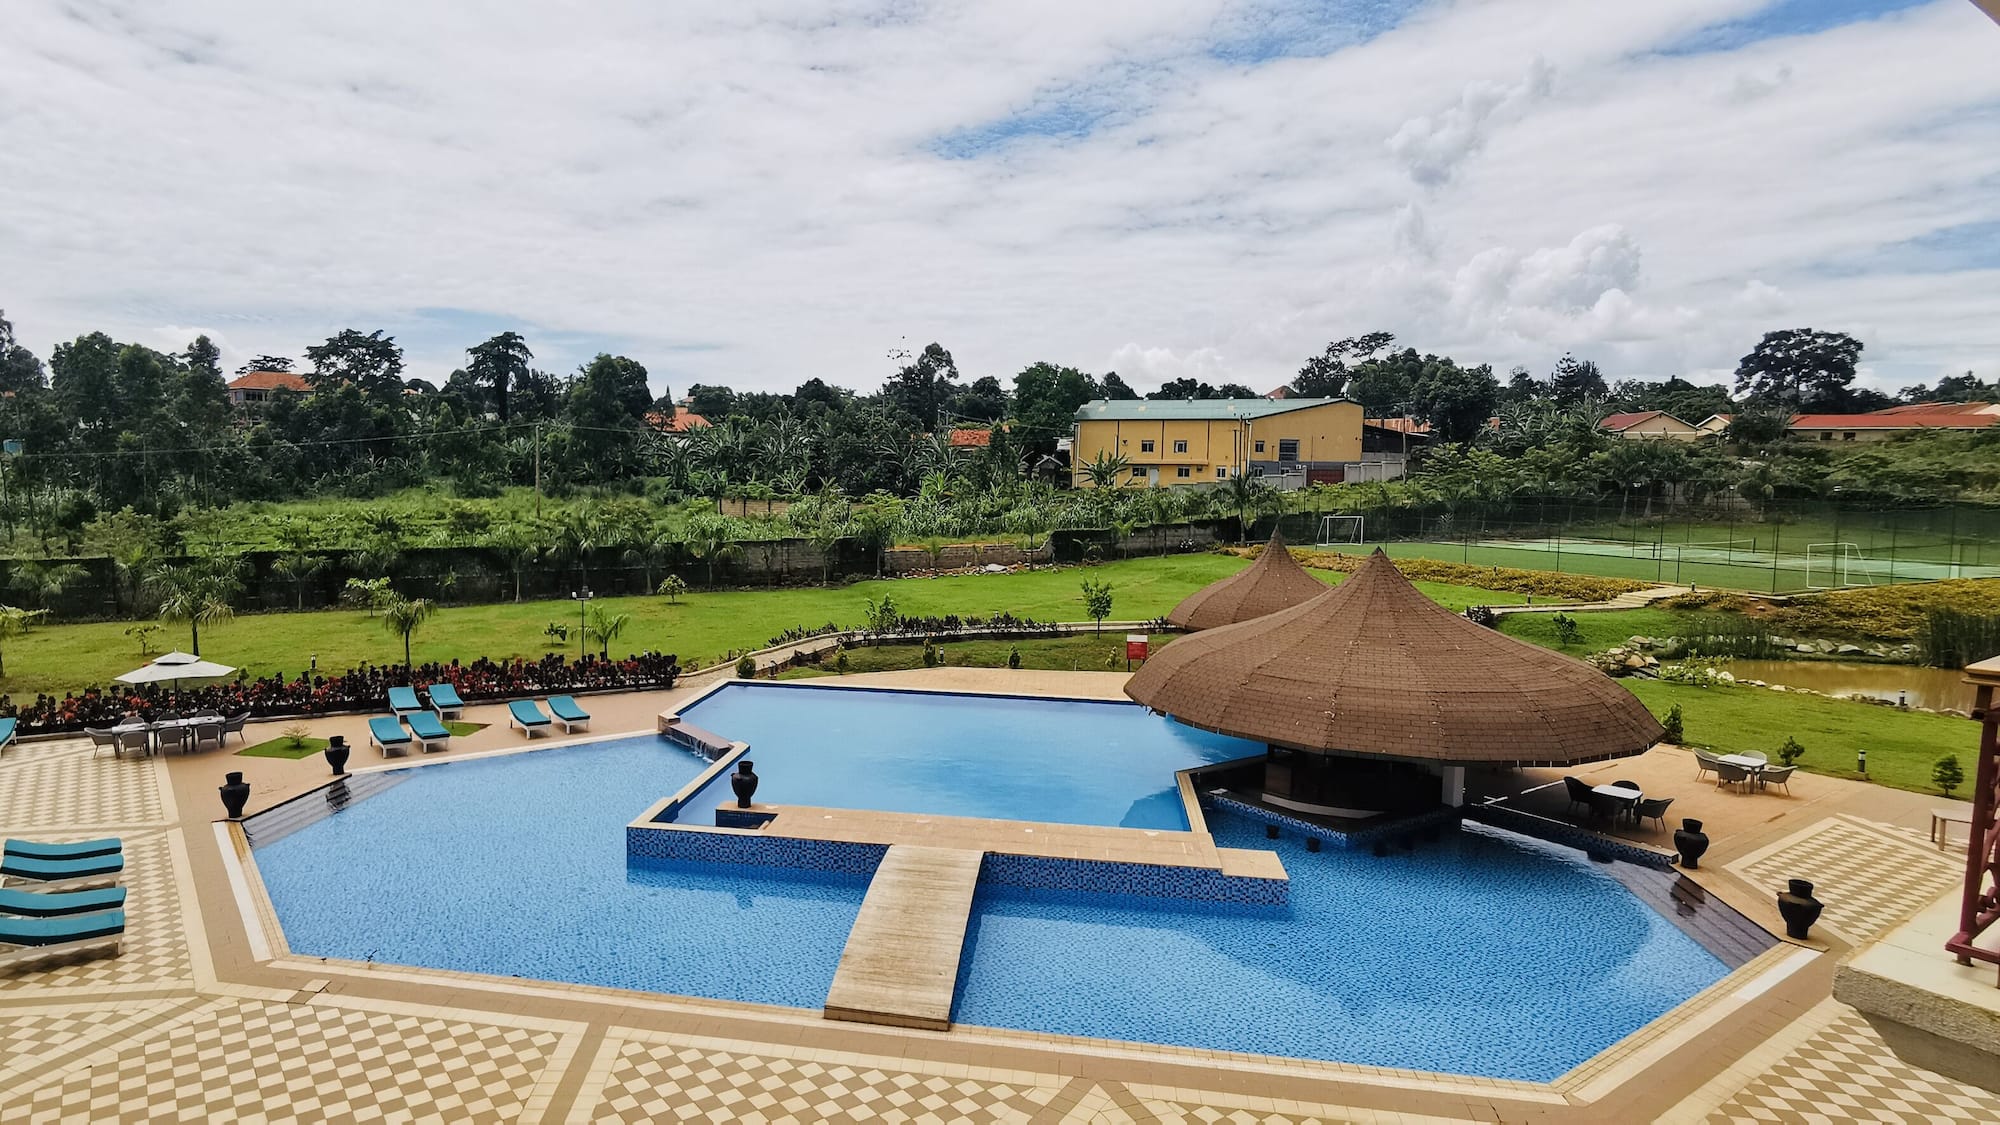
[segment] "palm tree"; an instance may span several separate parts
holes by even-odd
[[[507,331],[493,337],[487,341],[467,350],[471,360],[467,372],[479,380],[492,382],[499,421],[504,426],[509,420],[509,382],[526,377],[533,354],[518,333]]]
[[[653,578],[656,568],[668,564],[677,553],[681,544],[680,536],[671,525],[662,519],[634,532],[634,542],[623,552],[622,559],[629,565],[639,565],[643,568],[645,590],[656,589]]]
[[[410,599],[397,596],[384,607],[382,618],[386,629],[401,636],[405,646],[406,673],[412,669],[411,646],[413,632],[436,612],[436,605],[428,599]]]
[[[43,610],[29,610],[0,604],[0,644],[24,634],[29,630],[29,621],[43,614]],[[4,677],[4,655],[0,653],[0,677]]]
[[[229,598],[241,590],[242,584],[234,566],[225,560],[211,559],[160,568],[147,582],[160,599],[159,615],[165,623],[189,625],[191,632],[191,653],[200,656],[199,630],[202,625],[213,625],[233,619],[234,613]]]
[[[822,564],[822,586],[830,585],[830,569],[841,540],[847,536],[849,530],[845,522],[830,517],[823,518],[808,529],[807,538],[819,556]]]
[[[1125,475],[1130,463],[1125,455],[1100,451],[1092,461],[1081,466],[1081,470],[1093,488],[1106,489],[1117,487]]]
[[[741,547],[730,538],[727,525],[718,517],[696,518],[688,524],[685,543],[689,555],[705,565],[707,584],[712,589],[715,584],[715,565],[719,562],[726,562],[741,555]]]
[[[630,623],[630,615],[624,613],[612,614],[601,605],[590,610],[587,631],[589,635],[597,638],[600,643],[600,654],[603,659],[608,660],[609,644],[625,631]]]
[[[327,565],[328,559],[322,555],[301,551],[280,555],[271,562],[271,570],[284,580],[293,584],[295,592],[295,609],[303,612],[303,588],[307,581]]]
[[[588,508],[579,507],[566,510],[557,520],[553,547],[558,556],[575,561],[579,572],[580,588],[588,587],[588,559],[590,552],[596,549],[602,536],[602,524],[596,512]]]
[[[513,601],[518,604],[522,599],[522,580],[525,570],[534,564],[548,549],[549,531],[546,525],[535,520],[506,524],[490,540],[490,545],[502,554],[513,581]]]
[[[1221,491],[1220,496],[1239,518],[1239,541],[1246,541],[1250,527],[1250,514],[1255,509],[1260,509],[1271,502],[1269,496],[1277,491],[1255,477],[1240,473],[1231,476]]]
[[[31,594],[39,601],[44,612],[52,612],[52,602],[68,589],[86,577],[87,573],[81,565],[73,563],[54,563],[39,561],[25,561],[18,564],[9,579],[9,584]]]

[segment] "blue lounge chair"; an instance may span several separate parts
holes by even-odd
[[[425,710],[417,695],[415,688],[410,686],[390,687],[388,694],[388,705],[393,714],[398,715]]]
[[[108,946],[114,954],[121,950],[126,918],[121,910],[47,918],[0,917],[0,967],[11,968],[23,963]]]
[[[547,696],[548,707],[557,722],[563,725],[566,733],[572,733],[580,729],[587,730],[590,719],[590,715],[579,707],[571,696],[565,695]]]
[[[537,732],[545,731],[552,725],[552,721],[533,700],[515,700],[509,702],[510,727],[519,727],[531,740]]]
[[[122,841],[118,838],[106,838],[70,843],[50,843],[10,838],[5,841],[4,854],[40,859],[70,859],[117,854],[122,850]]]
[[[430,684],[426,689],[426,693],[430,699],[433,708],[441,718],[454,718],[462,714],[465,704],[453,685],[449,683]]]
[[[0,915],[51,917],[106,910],[123,909],[128,891],[123,886],[66,892],[41,893],[13,888],[0,888]]]
[[[427,753],[448,748],[451,733],[437,716],[428,711],[418,711],[401,716],[423,752]]]
[[[34,891],[74,890],[97,886],[116,886],[122,881],[123,854],[108,855],[67,859],[41,859],[12,855],[0,856],[0,884],[12,880],[28,883]]]
[[[378,717],[369,719],[370,742],[386,757],[406,754],[415,740],[403,727],[397,717]]]
[[[14,717],[0,718],[0,751],[4,751],[5,747],[13,741],[17,730],[18,720]]]

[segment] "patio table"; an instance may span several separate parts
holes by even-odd
[[[217,718],[210,716],[202,716],[152,722],[129,722],[113,726],[110,730],[115,734],[147,732],[156,750],[159,746],[161,733],[191,729],[202,724],[220,722]]]
[[[1598,795],[1623,802],[1625,806],[1621,813],[1633,812],[1644,795],[1641,790],[1614,784],[1592,786],[1592,792]]]
[[[1743,755],[1722,755],[1716,760],[1757,773],[1762,772],[1768,765],[1767,760]]]

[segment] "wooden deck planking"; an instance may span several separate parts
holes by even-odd
[[[823,1011],[827,1018],[938,1030],[948,1029],[964,938],[983,855],[982,851],[898,844],[890,847],[875,872],[836,971]]]

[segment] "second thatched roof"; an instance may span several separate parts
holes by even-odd
[[[1659,723],[1629,691],[1590,665],[1475,624],[1425,598],[1379,550],[1344,583],[1299,606],[1177,640],[1150,657],[1125,687],[1129,698],[1192,726],[1273,745],[1328,753],[1467,764],[1566,765],[1643,753],[1665,735]]]
[[[1192,631],[1209,629],[1252,619],[1295,606],[1327,592],[1328,585],[1312,577],[1293,558],[1280,535],[1274,532],[1270,541],[1250,567],[1202,588],[1181,601],[1167,616],[1168,623]]]

